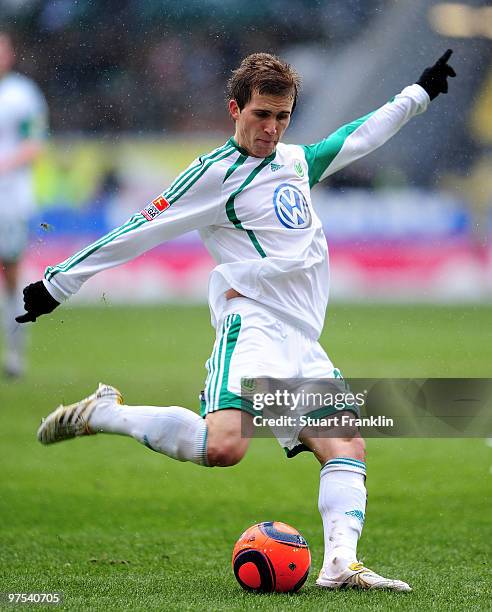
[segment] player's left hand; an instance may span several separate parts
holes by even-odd
[[[60,303],[54,299],[45,287],[42,281],[38,281],[25,287],[23,291],[24,299],[24,306],[26,313],[18,316],[14,319],[19,323],[35,322],[38,316],[52,312]]]
[[[434,65],[425,69],[417,82],[428,94],[431,100],[435,98],[441,93],[447,94],[448,90],[448,85],[447,81],[448,77],[455,77],[456,73],[452,67],[447,63],[453,51],[449,48],[437,61]]]

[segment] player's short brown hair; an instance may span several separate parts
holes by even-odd
[[[228,99],[235,99],[241,111],[249,101],[254,92],[264,95],[271,95],[282,96],[291,95],[293,99],[293,111],[296,105],[298,92],[300,88],[301,78],[293,67],[276,56],[266,53],[254,53],[244,58],[239,66],[233,73],[227,84],[227,93]]]

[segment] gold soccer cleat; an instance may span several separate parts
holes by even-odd
[[[317,586],[330,589],[353,588],[365,590],[371,590],[382,589],[400,592],[409,592],[413,590],[408,584],[402,581],[385,578],[377,574],[360,563],[354,562],[349,565],[339,576],[333,577],[328,577],[322,569],[316,582]]]
[[[44,419],[42,421],[37,433],[37,438],[41,443],[46,445],[79,436],[95,434],[97,432],[91,430],[89,423],[89,418],[96,406],[97,400],[106,398],[112,399],[119,404],[123,404],[123,399],[121,393],[114,387],[100,383],[98,388],[93,394],[82,400],[73,404],[65,406],[61,405]]]

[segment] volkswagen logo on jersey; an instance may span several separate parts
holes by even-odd
[[[303,229],[311,226],[311,215],[308,203],[303,193],[296,187],[288,183],[282,183],[276,188],[273,199],[274,203],[275,211],[280,222],[286,227],[292,229]]]

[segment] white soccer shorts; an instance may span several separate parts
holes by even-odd
[[[249,401],[241,397],[241,379],[254,379],[258,377],[308,379],[342,378],[340,372],[336,369],[319,343],[305,335],[303,331],[280,319],[267,308],[251,299],[239,297],[229,300],[217,326],[217,334],[212,354],[206,364],[208,374],[201,398],[201,417],[223,409],[236,408],[257,416],[258,412]],[[302,425],[289,428],[270,428],[289,458],[303,450],[309,450],[298,440]],[[327,406],[324,411],[316,410],[316,417],[320,418],[334,413],[337,409]],[[309,415],[309,408],[306,407],[304,414]]]

